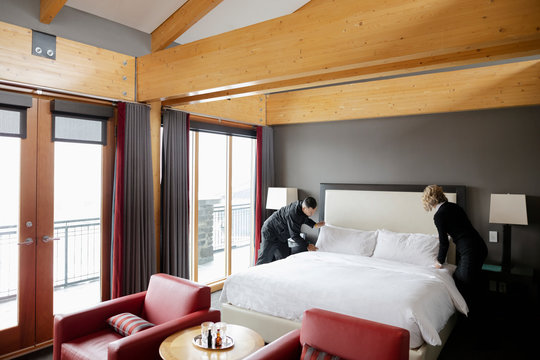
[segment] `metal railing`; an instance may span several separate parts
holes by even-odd
[[[54,249],[54,287],[73,285],[80,282],[99,279],[100,274],[101,254],[101,233],[100,218],[90,218],[55,222],[54,231],[55,238],[61,238],[56,243]]]
[[[55,241],[54,252],[54,287],[66,287],[81,282],[99,279],[100,273],[101,251],[101,226],[99,218],[58,221],[54,222],[54,237],[61,240]],[[18,285],[18,236],[17,225],[0,226],[0,280],[0,301],[16,296]],[[250,204],[242,204],[232,206],[232,244],[233,248],[249,245],[251,241],[253,227],[252,210]],[[213,210],[213,251],[223,250],[225,246],[225,219],[224,206],[215,206]]]
[[[232,229],[232,248],[248,245],[250,244],[253,227],[252,210],[250,204],[232,205],[232,217],[231,221]],[[223,205],[215,205],[213,213],[213,247],[214,251],[223,250],[225,246],[225,210]]]
[[[100,274],[101,240],[100,218],[83,219],[58,221],[54,222],[54,237],[61,240],[55,241],[54,252],[54,287],[63,287],[86,281],[99,279]],[[17,244],[19,240],[18,236],[17,225],[1,226],[0,229],[0,276],[0,301],[16,296],[18,285],[18,253],[19,249]]]

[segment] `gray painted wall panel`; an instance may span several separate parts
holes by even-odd
[[[443,184],[464,185],[468,187],[466,210],[474,225],[487,243],[489,230],[499,230],[499,243],[488,243],[489,252],[488,261],[492,263],[500,263],[502,246],[502,226],[488,224],[490,193],[523,193],[527,195],[529,226],[513,226],[513,248],[512,257],[515,264],[540,268],[540,106],[515,108],[349,121],[275,126],[274,131],[276,186],[298,187],[300,198],[309,195],[319,198],[319,184],[323,182],[390,184]],[[309,237],[313,240],[318,232],[308,231]]]

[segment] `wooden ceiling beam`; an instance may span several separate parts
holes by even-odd
[[[47,24],[50,24],[65,4],[67,0],[40,0],[40,22]]]
[[[224,0],[188,0],[164,22],[155,29],[151,34],[151,51],[154,52],[164,49],[176,40],[180,36],[209,12]]]
[[[266,125],[266,97],[262,95],[250,96],[236,99],[208,102],[173,107],[176,109],[193,114],[204,115],[221,119],[227,119],[247,124],[260,125]]]
[[[283,93],[267,95],[267,125],[271,125],[346,120],[449,112],[534,105],[540,105],[540,59],[506,64],[404,77]]]
[[[336,0],[321,3],[282,17],[148,55],[138,58],[138,98],[142,101],[157,99],[166,101],[175,99],[185,103],[249,94],[265,93],[317,85],[333,84],[391,74],[404,74],[536,54],[540,54],[540,2],[533,0],[498,1],[458,0],[439,2],[428,0],[405,1],[399,0],[378,1]]]

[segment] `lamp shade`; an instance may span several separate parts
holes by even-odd
[[[489,222],[492,223],[504,224],[527,225],[526,196],[523,194],[491,194],[490,211]]]
[[[267,198],[266,209],[274,209],[276,210],[291,203],[298,200],[297,188],[273,187],[268,187],[268,194]]]

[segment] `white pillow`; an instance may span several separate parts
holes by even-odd
[[[438,254],[439,244],[438,236],[425,234],[397,233],[386,230],[379,230],[375,249],[373,253],[373,257],[419,265],[426,266],[434,265]]]
[[[341,253],[365,256],[371,256],[375,248],[377,237],[377,231],[365,231],[338,227],[330,225],[326,225],[321,228],[316,245],[319,249],[319,251]]]

